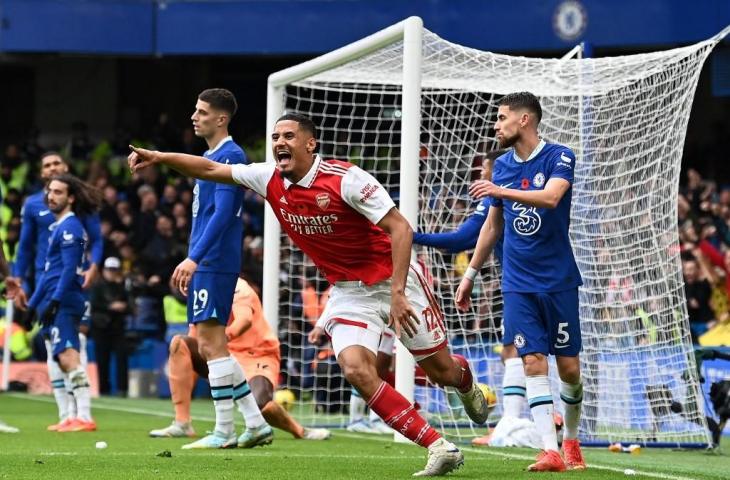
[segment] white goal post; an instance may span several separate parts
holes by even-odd
[[[692,353],[680,265],[676,224],[680,161],[689,114],[701,66],[728,29],[706,41],[673,50],[606,58],[575,58],[575,51],[561,59],[529,58],[490,53],[453,44],[424,29],[420,18],[413,17],[318,58],[270,75],[268,88],[267,143],[276,118],[287,111],[309,115],[318,127],[321,156],[350,161],[369,171],[384,185],[414,228],[429,233],[455,229],[476,205],[466,192],[483,155],[497,146],[492,128],[499,100],[506,93],[528,90],[540,97],[544,113],[539,132],[546,140],[571,146],[577,157],[571,217],[571,241],[585,284],[580,290],[583,338],[584,406],[579,436],[586,443],[628,441],[650,445],[701,445],[709,443],[702,395]],[[282,234],[274,214],[266,207],[263,301],[267,320],[279,331],[283,354],[283,388],[293,390],[299,399],[296,414],[303,423],[345,426],[349,388],[329,352],[307,344],[306,332],[310,327],[301,294],[304,287],[321,295],[326,287],[308,259]],[[435,290],[445,312],[453,351],[466,355],[479,380],[500,391],[502,370],[498,355],[501,302],[498,266],[491,260],[475,290],[475,309],[465,314],[453,309],[453,296],[468,255],[416,248],[419,259],[427,261]],[[485,432],[471,424],[460,409],[449,405],[445,393],[434,386],[414,386],[412,357],[403,350],[397,351],[396,387],[419,405],[432,424],[451,437],[463,441]],[[269,147],[266,161],[274,161]]]

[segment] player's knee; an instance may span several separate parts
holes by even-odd
[[[348,364],[343,366],[343,370],[345,377],[349,383],[359,390],[366,389],[370,386],[370,384],[378,380],[377,373],[374,368],[367,365]]]
[[[261,410],[271,401],[273,400],[273,387],[270,381],[266,378],[262,376],[254,376],[249,382],[250,387],[259,408]]]
[[[63,352],[62,354],[58,355],[57,360],[60,367],[62,371],[66,373],[70,372],[74,370],[78,367],[79,361],[75,358],[70,355],[66,354],[68,352]]]
[[[525,370],[525,374],[528,376],[547,375],[548,371],[547,359],[543,354],[537,353],[534,353],[523,356],[523,362]]]
[[[457,361],[455,361],[448,364],[438,363],[431,364],[425,370],[430,381],[438,385],[445,386],[451,386],[458,382],[461,376],[461,367]]]
[[[516,348],[513,344],[508,345],[504,345],[500,355],[502,362],[504,362],[509,359],[514,358],[518,358],[519,356]]]
[[[563,362],[559,363],[559,375],[562,381],[567,383],[574,384],[578,383],[581,377],[580,372],[580,363],[577,361],[573,362]]]
[[[215,347],[208,342],[201,338],[197,343],[197,351],[202,358],[207,361],[210,358],[217,358]]]

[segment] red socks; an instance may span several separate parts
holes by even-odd
[[[417,412],[407,399],[395,390],[384,380],[368,402],[369,407],[378,414],[389,426],[417,444],[426,448],[441,437]]]

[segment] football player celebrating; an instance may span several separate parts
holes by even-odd
[[[183,154],[156,152],[133,147],[127,162],[134,171],[161,162],[187,175],[223,183],[239,183],[265,197],[283,228],[295,244],[308,255],[333,287],[326,308],[308,338],[315,344],[326,333],[330,336],[337,359],[348,381],[357,389],[368,404],[389,426],[429,451],[427,466],[415,475],[424,476],[442,475],[463,465],[463,453],[434,430],[404,397],[379,377],[376,368],[376,356],[383,329],[389,324],[434,383],[457,388],[467,413],[476,423],[485,423],[489,408],[464,358],[451,358],[440,306],[422,276],[410,263],[412,229],[383,187],[374,177],[353,164],[334,160],[323,160],[317,153],[316,128],[310,118],[289,112],[277,120],[271,138],[275,163],[244,165],[226,165]]]

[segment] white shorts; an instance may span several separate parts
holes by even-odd
[[[324,330],[330,336],[336,356],[348,346],[357,345],[365,347],[377,355],[388,322],[391,303],[391,281],[389,280],[368,287],[361,282],[336,282],[331,291],[329,299],[321,318],[324,323]],[[406,287],[406,297],[419,316],[419,322],[416,334],[412,339],[402,332],[400,340],[418,362],[447,347],[447,338],[442,313],[439,305],[422,275],[411,265],[408,275]]]

